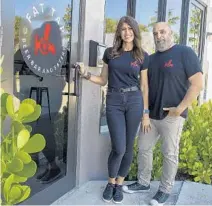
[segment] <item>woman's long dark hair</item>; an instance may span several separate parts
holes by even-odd
[[[129,16],[123,16],[119,21],[117,27],[114,39],[112,51],[111,56],[113,58],[119,57],[123,52],[123,47],[122,49],[123,41],[121,35],[122,27],[124,23],[128,24],[132,29],[134,34],[133,47],[132,53],[134,58],[139,61],[142,62],[144,58],[144,52],[141,46],[141,35],[140,33],[138,24],[135,19]]]

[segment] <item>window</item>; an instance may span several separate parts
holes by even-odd
[[[136,11],[135,18],[138,22],[142,38],[142,46],[146,52],[147,51],[150,54],[154,52],[155,48],[154,43],[154,39],[152,33],[152,28],[155,22],[157,22],[158,10],[158,0],[151,0],[151,4],[150,5],[149,0],[137,0],[136,3]]]
[[[104,43],[109,47],[113,45],[113,40],[116,28],[118,22],[121,17],[126,15],[127,13],[127,0],[115,0],[117,1],[111,0],[106,0],[105,9],[105,41]]]
[[[204,16],[204,7],[195,1],[191,1],[190,7],[189,10],[189,14],[188,29],[188,33],[187,44],[193,48],[193,49],[201,60],[201,58],[203,50],[202,51],[203,45],[203,39],[202,32],[203,34]]]
[[[175,43],[180,43],[180,27],[181,13],[182,1],[178,0],[169,0],[167,1],[166,14],[166,21],[168,22],[172,29],[174,33],[174,39]]]

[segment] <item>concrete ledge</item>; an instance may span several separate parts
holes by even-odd
[[[177,205],[212,205],[212,185],[209,185],[192,182],[187,181],[185,182],[184,182],[179,196],[178,198]]]

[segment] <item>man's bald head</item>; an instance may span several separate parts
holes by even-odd
[[[156,48],[157,50],[162,52],[168,50],[173,44],[173,37],[172,33],[173,33],[171,28],[167,22],[157,22],[153,27],[153,32]]]
[[[172,30],[168,23],[166,22],[158,22],[156,23],[155,23],[153,27],[153,33],[154,31],[154,30],[163,29],[167,30],[168,31],[172,32]]]

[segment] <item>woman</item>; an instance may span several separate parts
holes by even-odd
[[[109,203],[112,199],[116,203],[121,203],[123,199],[122,186],[124,179],[127,175],[133,158],[133,150],[134,140],[141,120],[142,118],[142,123],[143,129],[146,133],[150,129],[150,125],[148,105],[148,82],[147,78],[148,56],[141,47],[141,38],[138,25],[136,21],[132,17],[124,16],[119,21],[115,35],[113,47],[106,49],[103,57],[104,65],[100,76],[95,76],[85,70],[82,65],[80,71],[81,76],[89,80],[94,83],[104,86],[108,83],[108,90],[106,100],[106,114],[111,140],[112,149],[108,159],[108,170],[109,176],[108,183],[103,193],[103,200]],[[139,80],[139,75],[141,76],[140,81]],[[141,88],[143,92],[142,96]]]

